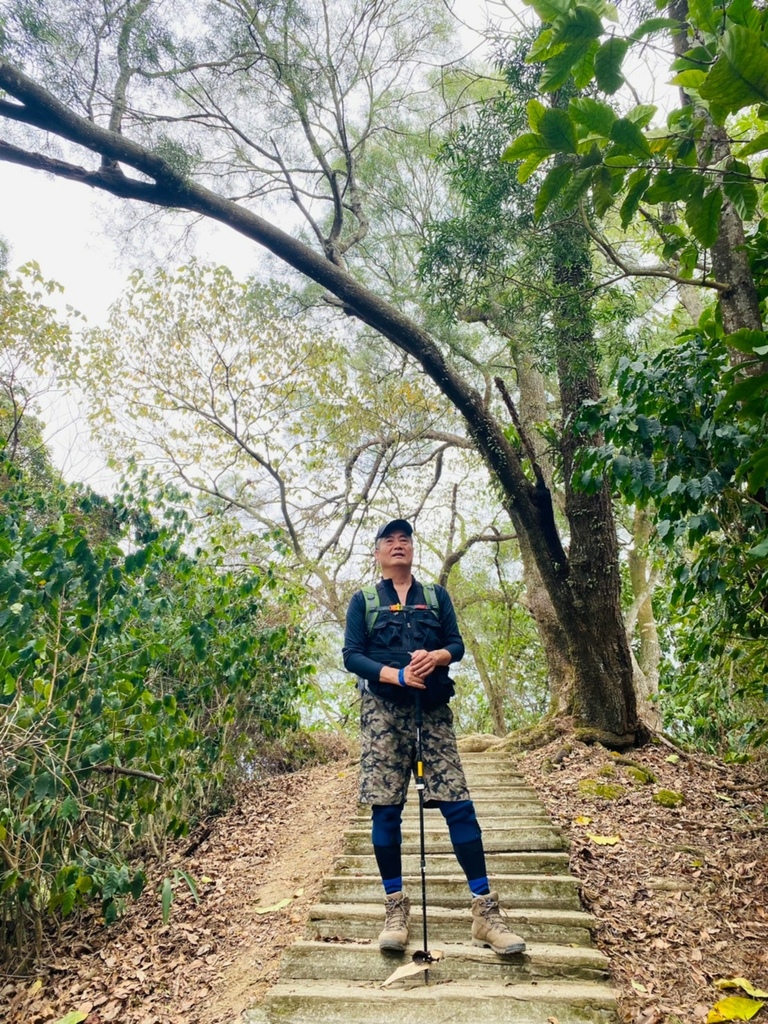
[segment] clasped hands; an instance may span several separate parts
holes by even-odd
[[[411,653],[411,661],[404,669],[404,677],[407,686],[422,690],[426,689],[424,681],[426,677],[430,675],[438,665],[437,651],[430,652],[422,649]]]

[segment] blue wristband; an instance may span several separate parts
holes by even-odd
[[[405,672],[404,668],[400,668],[398,674],[398,681],[400,686],[406,686],[405,677]]]

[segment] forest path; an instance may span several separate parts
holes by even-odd
[[[383,989],[381,984],[423,944],[420,890],[418,803],[413,789],[404,814],[404,886],[413,901],[411,941],[405,955],[393,956],[381,953],[375,940],[383,920],[383,891],[370,848],[367,808],[357,813],[346,833],[345,849],[324,881],[319,900],[310,911],[305,938],[294,943],[283,957],[279,979],[258,1009],[245,1013],[245,1021],[271,1024],[406,1024],[450,1021],[459,1024],[482,1020],[487,1024],[546,1024],[555,1020],[560,1024],[611,1024],[617,1020],[615,996],[608,982],[608,961],[592,944],[593,918],[581,909],[578,881],[569,873],[566,843],[535,792],[515,769],[508,753],[466,753],[462,758],[483,833],[492,886],[497,887],[511,928],[526,939],[526,953],[502,957],[470,943],[469,892],[451,850],[447,829],[438,810],[425,811],[427,906],[430,948],[443,951],[444,959],[430,969],[428,984],[422,974]]]

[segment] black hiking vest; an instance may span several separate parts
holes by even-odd
[[[419,649],[434,650],[442,648],[444,643],[439,615],[439,604],[433,587],[416,584],[413,603],[408,605],[390,604],[382,581],[376,585],[378,607],[373,606],[370,587],[362,589],[366,603],[366,632],[368,639],[366,650],[368,657],[385,665],[399,669],[408,665],[411,653]],[[426,691],[420,691],[423,709],[427,710],[447,704],[453,695],[454,686],[446,666],[439,666],[425,679]],[[367,681],[365,685],[370,692],[392,703],[403,705],[413,705],[416,691],[408,687],[397,687],[387,683]]]

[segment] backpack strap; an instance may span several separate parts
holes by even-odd
[[[427,604],[435,616],[439,619],[440,610],[439,607],[439,601],[437,596],[436,587],[434,583],[423,584],[423,590]]]
[[[369,585],[361,588],[361,592],[365,600],[365,616],[366,632],[371,633],[375,624],[381,605],[380,596],[376,585]]]

